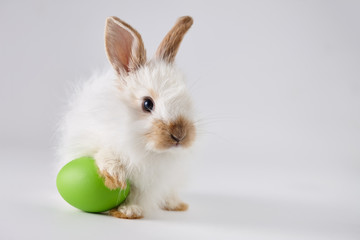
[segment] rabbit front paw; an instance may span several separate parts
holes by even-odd
[[[109,211],[109,215],[113,216],[114,217],[126,219],[138,219],[143,218],[143,211],[141,207],[137,205],[132,204],[130,205],[120,205],[120,206]]]
[[[104,182],[105,186],[111,190],[118,189],[118,188],[123,189],[125,189],[127,186],[126,179],[122,179],[118,176],[115,173],[115,176],[111,175],[108,171],[104,170],[100,172],[100,174],[104,179],[105,180]]]

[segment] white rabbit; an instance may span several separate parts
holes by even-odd
[[[63,162],[68,162],[76,158],[84,156],[91,156],[95,158],[99,171],[105,179],[106,186],[111,189],[119,187],[124,188],[128,179],[131,185],[131,191],[125,202],[118,207],[110,211],[110,215],[121,218],[140,218],[149,210],[156,206],[166,210],[183,211],[187,209],[188,205],[182,202],[177,195],[177,189],[184,180],[183,165],[186,159],[186,155],[192,147],[196,134],[191,100],[184,81],[184,77],[174,65],[174,59],[184,35],[192,25],[193,21],[191,17],[186,16],[180,18],[161,43],[153,59],[148,62],[141,35],[129,25],[116,17],[110,17],[106,19],[105,40],[105,45],[107,56],[115,71],[110,71],[102,76],[94,77],[85,83],[83,87],[76,92],[75,97],[70,104],[70,109],[61,125],[61,139],[59,150]]]

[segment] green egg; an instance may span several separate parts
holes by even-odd
[[[129,182],[127,182],[127,187],[123,190],[119,189],[111,190],[105,186],[103,178],[99,176],[97,167],[93,158],[89,157],[83,157],[74,160],[65,165],[58,174],[56,182],[58,191],[65,201],[67,201],[70,205],[87,212],[103,212],[111,209],[121,204],[126,198],[130,190]]]

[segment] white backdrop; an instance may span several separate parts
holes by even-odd
[[[2,155],[1,187],[4,192],[0,200],[6,208],[1,218],[0,239],[48,238],[54,233],[60,238],[82,236],[92,237],[117,235],[116,228],[122,228],[122,235],[140,238],[168,239],[172,237],[255,239],[360,239],[360,233],[360,29],[360,2],[356,1],[85,1],[0,1],[0,82],[0,148]],[[189,15],[194,17],[194,25],[185,37],[177,57],[177,62],[187,75],[199,114],[204,120],[204,133],[200,135],[198,154],[194,158],[191,183],[185,195],[190,205],[190,212],[177,214],[165,213],[158,218],[132,222],[78,212],[64,203],[56,193],[53,168],[54,130],[63,110],[71,83],[87,78],[94,72],[109,67],[104,52],[103,32],[106,16],[116,15],[133,26],[142,34],[149,57],[153,54],[161,40],[179,16]]]

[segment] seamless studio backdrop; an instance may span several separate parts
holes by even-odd
[[[136,239],[302,239],[360,239],[360,14],[360,3],[355,1],[104,1],[0,1],[0,67],[1,71],[0,100],[1,201],[0,239],[47,239],[117,237]],[[104,52],[104,24],[107,16],[118,16],[136,28],[142,35],[149,56],[153,55],[159,43],[178,17],[188,14],[194,18],[194,24],[182,42],[177,58],[177,64],[185,72],[199,115],[203,120],[203,130],[198,139],[199,146],[192,162],[190,183],[183,197],[190,205],[189,211],[184,213],[162,212],[152,218],[138,221],[127,221],[96,214],[83,213],[66,204],[56,192],[54,151],[56,125],[61,117],[72,85],[110,67]]]

